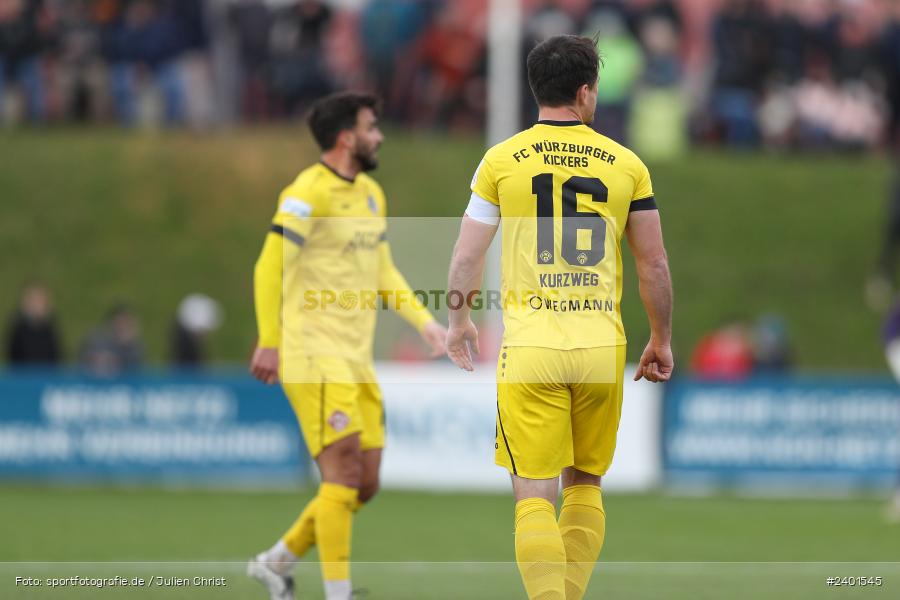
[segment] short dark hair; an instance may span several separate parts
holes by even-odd
[[[340,131],[355,128],[359,111],[364,108],[369,108],[377,113],[379,108],[379,100],[373,95],[365,93],[344,92],[331,95],[322,98],[315,102],[310,111],[307,120],[313,136],[320,148],[324,151],[331,150],[335,145]]]
[[[578,88],[586,84],[592,87],[597,82],[601,62],[595,40],[582,36],[562,35],[549,38],[531,50],[527,58],[528,81],[536,101],[540,106],[555,107],[570,105],[575,102]]]

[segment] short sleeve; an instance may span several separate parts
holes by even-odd
[[[491,163],[489,154],[482,159],[475,172],[470,186],[473,193],[493,204],[500,206],[499,197],[497,189],[497,183],[494,168]]]
[[[636,181],[632,201],[638,201],[650,198],[654,196],[649,170],[644,163],[639,161],[638,175]]]
[[[299,245],[303,245],[311,230],[314,218],[323,216],[321,207],[313,194],[303,190],[300,186],[292,185],[285,189],[279,197],[278,207],[275,215],[272,220],[271,231],[283,236]]]
[[[629,212],[644,210],[653,210],[657,209],[651,180],[648,168],[643,162],[638,161],[638,171]]]

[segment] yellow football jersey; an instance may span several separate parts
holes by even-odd
[[[568,349],[620,345],[626,342],[620,309],[622,278],[621,241],[630,211],[656,208],[648,169],[632,151],[578,122],[544,121],[489,149],[472,179],[472,192],[500,208],[502,239],[502,289],[505,345]]]
[[[428,310],[412,299],[408,284],[395,268],[386,239],[386,204],[383,189],[370,177],[361,173],[353,180],[346,179],[321,162],[306,169],[280,194],[278,208],[271,225],[271,231],[282,244],[280,334],[264,335],[271,327],[261,327],[261,337],[274,343],[277,336],[282,353],[282,380],[298,381],[291,368],[303,371],[299,362],[308,356],[333,356],[364,363],[370,361],[380,293],[390,303],[385,294],[404,297],[402,307],[393,307],[409,322],[419,328],[433,319]]]

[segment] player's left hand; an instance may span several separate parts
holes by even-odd
[[[633,379],[638,382],[641,378],[654,383],[670,381],[674,368],[674,361],[671,349],[668,344],[660,344],[651,339],[648,343],[641,357],[639,365]]]
[[[450,328],[447,334],[446,344],[448,357],[460,368],[467,371],[474,371],[474,367],[472,359],[472,350],[475,354],[479,353],[477,329],[470,319],[465,325]]]
[[[447,333],[447,329],[436,321],[431,321],[421,329],[420,334],[423,340],[429,347],[431,351],[430,358],[436,358],[443,355],[446,351],[445,345]]]

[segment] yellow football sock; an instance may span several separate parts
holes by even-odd
[[[566,600],[580,600],[584,595],[604,541],[605,533],[605,514],[602,503],[601,487],[588,485],[576,485],[563,489],[563,502],[559,519],[559,527],[567,558],[566,579]]]
[[[543,498],[530,498],[517,502],[515,510],[515,540],[516,558],[521,576],[527,593],[530,600],[565,600],[565,587],[566,555],[559,529],[553,504]]]
[[[282,539],[289,550],[298,558],[304,555],[315,543],[316,538],[315,533],[315,519],[318,497],[314,497],[305,507],[300,516],[285,534]]]
[[[282,538],[287,548],[298,558],[302,557],[315,543],[315,512],[317,501],[317,497],[313,497],[307,504],[299,517]],[[353,509],[353,513],[357,512],[365,506],[365,504],[356,499]]]
[[[334,483],[322,482],[316,502],[315,523],[315,538],[318,544],[323,577],[326,581],[341,580],[349,580],[349,564],[351,541],[353,512],[357,505],[358,490]]]

